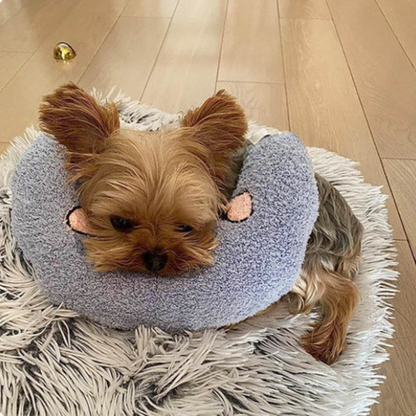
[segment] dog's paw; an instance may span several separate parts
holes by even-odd
[[[253,209],[253,201],[251,196],[249,192],[245,192],[241,194],[234,197],[229,203],[227,207],[226,217],[229,221],[234,222],[240,222],[248,219],[252,215]]]

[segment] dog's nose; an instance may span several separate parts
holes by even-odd
[[[145,252],[143,255],[143,259],[145,267],[150,271],[160,271],[165,267],[168,258],[166,254],[157,253],[151,252]]]

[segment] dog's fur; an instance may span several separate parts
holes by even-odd
[[[142,132],[120,129],[116,105],[101,106],[89,95],[72,83],[63,86],[47,97],[41,108],[40,120],[42,129],[55,137],[58,142],[65,146],[68,154],[67,165],[71,180],[79,183],[79,201],[88,217],[92,237],[85,240],[88,260],[94,264],[97,271],[105,271],[113,269],[151,270],[162,275],[175,275],[191,268],[212,263],[212,252],[217,244],[214,231],[219,212],[224,209],[228,172],[231,162],[231,154],[243,145],[247,124],[244,113],[233,98],[221,91],[206,101],[200,108],[190,111],[183,117],[180,128],[176,130],[155,132]],[[121,232],[113,227],[111,218],[129,219],[131,227]]]
[[[230,95],[221,90],[196,109],[188,111],[182,118],[179,129],[156,132],[140,132],[121,129],[116,104],[101,105],[91,96],[72,83],[58,88],[53,94],[46,96],[40,111],[41,128],[66,148],[69,179],[77,182],[80,203],[89,218],[90,238],[85,239],[87,259],[94,264],[96,270],[127,269],[152,272],[161,275],[177,275],[189,269],[209,264],[213,261],[212,253],[216,246],[215,227],[219,214],[226,209],[226,203],[238,175],[237,154],[241,154],[245,146],[244,136],[247,130],[247,122],[243,110]],[[307,312],[317,305],[322,307],[323,320],[304,338],[306,349],[317,358],[329,363],[333,362],[344,349],[347,326],[358,300],[358,292],[353,280],[359,264],[362,228],[346,202],[333,186],[317,175],[320,198],[320,212],[308,245],[302,273],[289,297],[295,312]]]
[[[305,259],[300,276],[288,296],[294,313],[307,313],[317,305],[321,307],[323,319],[304,338],[305,348],[315,357],[327,363],[332,363],[339,357],[345,346],[347,328],[360,296],[354,281],[359,268],[363,230],[361,223],[357,219],[346,201],[334,187],[319,175],[315,175],[318,187],[320,201],[319,214],[308,242]]]

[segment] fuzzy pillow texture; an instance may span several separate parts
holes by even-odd
[[[62,304],[101,324],[120,329],[131,329],[140,325],[155,326],[171,332],[224,326],[241,321],[259,312],[278,300],[291,289],[299,273],[304,257],[307,241],[317,216],[319,202],[311,163],[303,143],[293,133],[282,133],[265,137],[257,144],[249,147],[234,195],[248,191],[253,199],[253,213],[245,222],[236,223],[221,219],[217,232],[220,243],[215,253],[215,263],[211,266],[176,277],[160,277],[133,272],[119,271],[96,273],[86,261],[82,239],[87,238],[68,229],[65,219],[69,210],[78,204],[75,187],[66,185],[66,173],[63,166],[64,155],[57,143],[42,134],[29,148],[22,158],[15,172],[12,185],[13,200],[12,229],[26,260],[31,263],[43,290],[54,304]]]

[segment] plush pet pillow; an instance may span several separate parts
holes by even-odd
[[[139,325],[156,326],[169,331],[197,330],[209,327],[220,327],[238,322],[259,312],[278,300],[290,290],[298,276],[303,260],[307,242],[318,213],[318,197],[312,167],[304,145],[293,133],[282,133],[264,137],[259,143],[248,148],[242,171],[228,217],[220,221],[217,231],[220,243],[215,252],[215,261],[213,265],[175,277],[160,277],[132,272],[116,271],[101,273],[94,272],[91,265],[86,262],[82,240],[89,237],[85,233],[85,219],[77,209],[78,203],[74,186],[68,186],[63,165],[64,155],[61,148],[51,139],[42,134],[29,148],[21,160],[14,175],[12,188],[13,194],[12,229],[26,260],[31,264],[42,288],[54,304],[62,304],[104,325],[122,329],[131,329]]]

